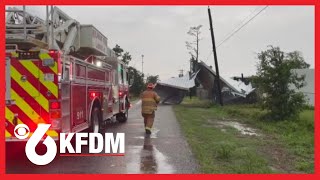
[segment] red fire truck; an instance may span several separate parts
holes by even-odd
[[[29,128],[31,136],[39,123],[52,124],[47,134],[56,140],[60,132],[68,133],[73,132],[78,132],[88,129],[92,132],[101,132],[108,120],[126,122],[128,118],[128,111],[130,104],[128,95],[129,91],[128,75],[126,65],[119,61],[112,50],[107,45],[108,40],[101,32],[91,25],[81,25],[58,8],[51,6],[51,12],[47,6],[47,19],[43,20],[26,12],[25,9],[21,10],[14,8],[7,9],[6,20],[6,63],[5,74],[6,78],[5,111],[5,133],[6,141],[17,141],[15,127],[19,124],[26,124]]]

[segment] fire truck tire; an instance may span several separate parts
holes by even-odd
[[[91,117],[91,126],[90,131],[94,133],[101,133],[102,128],[101,123],[102,125],[101,112],[99,110],[99,106],[95,105],[92,110]]]
[[[129,109],[126,105],[126,111],[122,113],[120,113],[116,116],[117,120],[121,123],[125,123],[128,119],[128,115]],[[128,103],[128,101],[125,102]]]
[[[116,118],[118,122],[123,123],[125,123],[127,121],[128,117],[128,110],[125,111],[127,112],[117,114]]]

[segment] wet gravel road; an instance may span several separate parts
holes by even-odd
[[[54,160],[49,164],[44,166],[37,166],[33,164],[25,157],[24,152],[17,152],[18,147],[10,145],[6,146],[6,173],[67,173],[106,174],[117,174],[126,173],[133,174],[140,173],[144,174],[157,173],[165,174],[176,173],[197,173],[198,166],[182,133],[171,106],[159,106],[157,111],[152,134],[149,136],[145,136],[143,121],[140,112],[140,103],[138,102],[129,110],[129,120],[125,123],[112,123],[107,126],[106,132],[124,132],[126,137],[125,146],[125,156],[96,156],[85,157],[81,156],[73,157],[63,157],[58,154]],[[82,152],[88,152],[88,147],[84,147]],[[15,148],[14,152],[11,148]]]

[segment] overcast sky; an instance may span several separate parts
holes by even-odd
[[[154,75],[158,74],[162,80],[178,75],[178,69],[188,70],[190,56],[184,42],[192,39],[186,34],[191,26],[203,25],[202,29],[200,45],[200,59],[210,65],[214,65],[214,60],[212,54],[212,49],[207,10],[207,6],[88,6],[58,6],[67,14],[78,21],[82,24],[92,24],[108,37],[111,48],[118,44],[126,51],[131,52],[133,59],[131,65],[141,71],[141,55],[144,54],[144,72],[150,74]],[[296,50],[300,51],[307,62],[314,68],[314,6],[268,6],[264,11],[251,21],[227,41],[220,46],[217,50],[220,72],[223,77],[239,76],[242,72],[246,76],[255,74],[257,61],[257,53],[267,48],[268,45],[278,46],[284,51],[292,51]],[[211,6],[216,44],[219,44],[223,40],[246,19],[248,19],[261,10],[265,6]],[[27,6],[27,10],[32,10],[33,13],[42,15],[46,12],[44,6],[33,7]]]

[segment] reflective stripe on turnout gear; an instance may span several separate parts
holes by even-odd
[[[151,132],[152,128],[148,127],[145,127],[146,130],[150,130]]]

